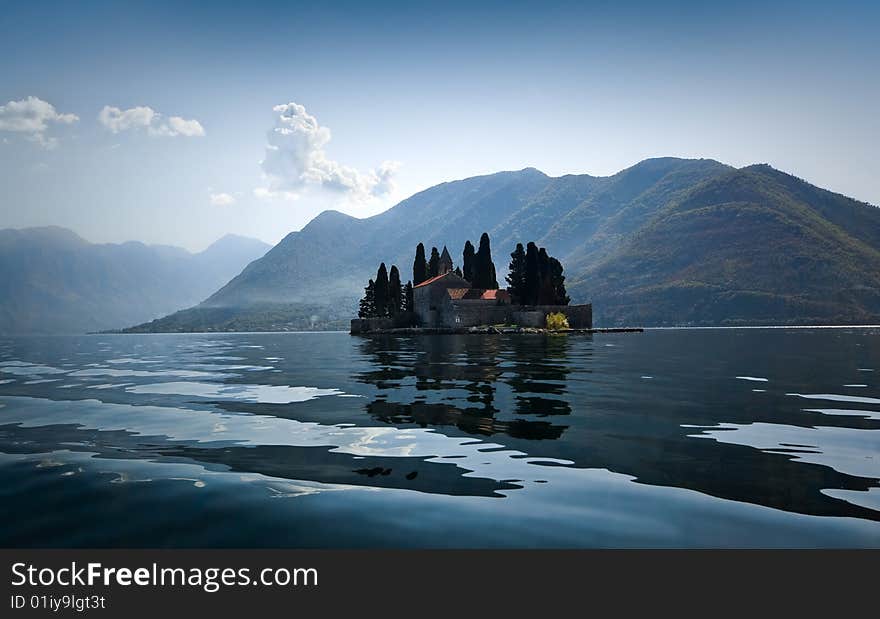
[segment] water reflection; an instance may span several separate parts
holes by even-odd
[[[439,461],[429,454],[423,454],[413,445],[400,441],[405,435],[387,435],[355,429],[310,427],[311,432],[301,428],[295,433],[285,432],[284,424],[275,424],[266,429],[275,431],[276,442],[296,441],[300,444],[261,444],[259,427],[246,417],[227,418],[207,432],[201,428],[198,420],[189,419],[185,428],[178,427],[177,432],[182,438],[149,432],[146,424],[127,424],[137,429],[103,429],[89,426],[110,425],[80,404],[58,403],[48,407],[59,413],[63,408],[80,408],[82,424],[45,424],[33,415],[29,424],[0,424],[0,454],[54,454],[61,448],[70,452],[86,453],[100,459],[125,460],[193,462],[212,470],[254,474],[280,479],[389,488],[401,488],[448,495],[487,496],[501,497],[500,491],[516,489],[518,485],[483,477],[465,475],[471,472],[466,462]],[[31,402],[12,401],[23,409],[37,404]],[[132,412],[116,406],[114,413]],[[381,475],[369,474],[376,469]]]
[[[260,544],[263,519],[276,517],[274,534],[294,545],[340,543],[335,530],[313,540],[302,535],[307,510],[311,531],[344,512],[348,543],[371,539],[394,544],[396,533],[407,528],[415,545],[480,543],[491,536],[497,545],[541,544],[582,545],[736,545],[773,538],[766,519],[775,521],[792,545],[805,538],[804,517],[827,545],[831,530],[851,532],[848,544],[880,545],[876,524],[880,519],[880,383],[880,332],[743,331],[656,332],[588,337],[502,336],[450,336],[353,338],[345,334],[317,334],[70,338],[25,338],[0,341],[0,504],[15,505],[15,518],[0,539],[11,545],[36,543],[75,544],[67,531],[75,524],[82,539],[101,546],[81,496],[104,496],[97,510],[108,509],[136,483],[139,495],[117,509],[148,528],[160,526],[149,502],[173,501],[177,509],[163,515],[165,525],[188,531],[204,519],[204,496],[211,495],[218,514],[233,512],[250,524],[232,533],[220,522],[205,526],[205,544]],[[307,506],[280,507],[271,499],[309,497]],[[124,540],[157,540],[134,530]],[[300,533],[286,539],[291,520]]]
[[[506,435],[505,444],[533,455],[564,459],[581,468],[601,468],[633,476],[638,483],[686,488],[719,497],[812,515],[849,516],[880,521],[880,513],[856,500],[844,500],[825,491],[832,488],[859,493],[878,487],[880,464],[870,456],[880,452],[879,412],[861,411],[843,420],[817,416],[817,409],[800,409],[796,398],[825,398],[849,403],[876,404],[880,399],[866,396],[804,395],[783,390],[769,393],[771,381],[763,375],[739,375],[732,371],[715,376],[717,369],[694,362],[707,356],[706,337],[696,339],[680,332],[675,339],[633,335],[597,344],[592,338],[535,337],[435,336],[403,338],[378,337],[361,339],[357,346],[370,367],[355,378],[378,388],[376,397],[364,407],[374,419],[399,426],[411,424],[484,436]],[[802,435],[783,428],[810,427],[819,448],[770,440],[778,427],[780,435]],[[753,365],[755,354],[779,354],[755,334],[752,353],[742,367]],[[853,427],[845,441],[835,439],[834,429],[821,426]],[[737,366],[742,353],[731,350],[725,364]],[[745,386],[756,381],[767,387],[759,392]],[[624,350],[597,355],[596,347]],[[699,381],[700,372],[710,374],[710,381]],[[856,459],[862,466],[841,466]],[[650,381],[643,380],[646,369],[652,372]]]
[[[570,340],[564,337],[514,338],[508,339],[472,336],[447,336],[442,338],[404,338],[382,337],[359,339],[361,354],[368,359],[370,370],[356,374],[357,380],[375,386],[379,391],[374,400],[366,405],[366,410],[372,417],[386,423],[457,428],[466,433],[487,436],[498,434],[527,440],[559,439],[568,425],[533,418],[570,415],[572,408],[566,396],[566,379],[571,370],[566,360]],[[501,385],[512,394],[512,414],[523,418],[512,418],[505,410],[505,403],[495,403]],[[402,393],[413,393],[411,402],[397,401]]]

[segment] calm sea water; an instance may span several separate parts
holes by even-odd
[[[0,339],[0,546],[364,547],[880,547],[880,329],[740,329],[732,330],[675,330],[587,336],[438,336],[366,339],[339,333],[292,334],[148,335]]]

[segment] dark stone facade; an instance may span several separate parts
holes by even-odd
[[[470,283],[453,272],[448,272],[415,286],[413,293],[416,317],[421,326],[430,326],[439,325],[440,307],[448,296],[447,290],[459,288],[470,288]]]
[[[526,306],[512,305],[507,291],[484,291],[472,289],[466,280],[450,272],[428,280],[414,288],[415,315],[419,326],[430,328],[462,328],[485,325],[508,324],[532,327],[546,327],[546,316],[551,313],[563,313],[567,317],[570,327],[576,329],[592,329],[592,305],[544,306]]]
[[[546,315],[553,313],[561,313],[565,315],[572,329],[592,329],[592,308],[591,304],[560,306],[522,306],[482,301],[449,301],[444,304],[436,314],[434,323],[422,326],[457,328],[476,326],[503,324],[542,328],[546,326]]]

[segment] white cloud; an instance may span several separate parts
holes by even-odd
[[[227,193],[220,192],[222,193],[212,193],[210,196],[210,201],[212,205],[217,206],[225,206],[230,205],[235,203],[236,201],[235,197]]]
[[[177,136],[192,137],[200,137],[205,135],[204,127],[195,119],[187,120],[177,116],[168,117],[167,122],[162,115],[151,108],[146,106],[138,106],[124,110],[111,106],[104,106],[98,116],[98,121],[106,128],[115,134],[122,131],[142,129],[151,135],[173,137]]]
[[[53,105],[35,96],[30,96],[25,99],[14,101],[10,101],[0,107],[0,131],[18,132],[26,135],[27,139],[35,142],[48,149],[54,148],[58,142],[57,138],[47,136],[46,133],[49,128],[50,124],[72,124],[80,119],[74,114],[57,112]]]
[[[277,105],[273,109],[277,114],[275,127],[268,133],[268,143],[261,167],[269,183],[269,188],[260,188],[264,194],[257,197],[269,197],[280,192],[296,192],[308,187],[319,187],[333,192],[344,193],[350,200],[361,201],[389,194],[394,190],[394,175],[400,163],[389,161],[384,162],[375,170],[365,173],[327,158],[324,148],[332,138],[329,128],[320,126],[315,117],[309,114],[302,105],[292,102],[287,104]]]
[[[168,124],[174,135],[181,135],[187,137],[201,137],[205,135],[204,127],[195,119],[187,120],[180,117],[174,116],[169,118]]]
[[[121,131],[136,128],[145,128],[150,126],[156,114],[150,107],[142,106],[131,108],[124,111],[117,107],[105,106],[99,114],[98,119],[101,124],[115,134]]]
[[[375,184],[373,187],[373,193],[376,195],[392,194],[396,188],[394,177],[402,164],[397,161],[390,161],[385,161],[372,173],[375,178]]]

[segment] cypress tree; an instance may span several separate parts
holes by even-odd
[[[565,277],[563,274],[563,268],[561,262],[555,258],[549,257],[550,266],[549,271],[554,293],[554,304],[559,305],[568,305],[570,302],[570,298],[567,294],[564,283]]]
[[[374,289],[374,282],[371,278],[368,284],[365,288],[365,292],[364,296],[360,301],[358,315],[359,318],[370,318],[375,316]]]
[[[525,266],[525,282],[523,300],[523,305],[537,305],[541,287],[539,251],[534,242],[529,242],[526,249]]]
[[[417,245],[415,258],[413,266],[413,280],[414,285],[418,285],[428,278],[428,266],[426,261],[424,244],[420,243]]]
[[[378,269],[377,276],[374,286],[374,301],[375,311],[374,315],[378,317],[384,317],[389,315],[388,307],[389,303],[389,282],[386,267],[383,261]]]
[[[464,245],[463,254],[463,262],[462,277],[473,285],[474,281],[475,248],[468,239]]]
[[[414,312],[414,296],[413,285],[411,281],[408,281],[404,288],[403,299],[404,297],[404,312]]]
[[[389,277],[388,300],[388,311],[389,315],[394,316],[403,311],[403,292],[399,275],[399,271],[396,265],[392,265],[390,270]]]
[[[439,273],[439,266],[440,256],[438,251],[436,247],[432,247],[430,259],[428,263],[428,278],[436,277]]]
[[[454,271],[453,272],[459,277],[463,277],[463,275],[460,267],[456,267]]]
[[[497,289],[498,286],[494,264],[491,257],[491,253],[490,240],[488,234],[484,232],[481,236],[478,250],[475,256],[474,267],[474,272],[472,285],[476,288],[487,289]]]
[[[525,271],[526,255],[522,243],[517,243],[515,251],[511,253],[511,261],[509,265],[509,273],[506,279],[513,304],[523,304],[525,292]]]
[[[540,277],[540,287],[539,291],[538,304],[543,305],[551,305],[555,304],[556,294],[555,288],[551,276],[551,270],[550,257],[542,246],[539,250],[538,257]]]

